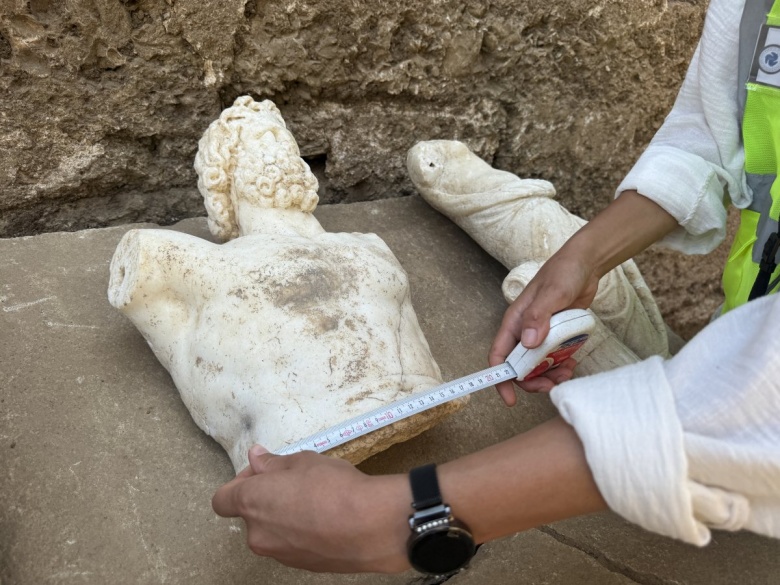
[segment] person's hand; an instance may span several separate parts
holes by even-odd
[[[212,505],[215,512],[224,517],[242,517],[246,523],[248,546],[255,554],[273,557],[285,565],[316,571],[339,572],[400,572],[410,568],[404,547],[410,531],[406,519],[411,511],[411,493],[404,475],[367,476],[347,462],[311,452],[304,452],[287,456],[278,456],[257,445],[249,451],[249,466],[228,483],[219,488],[213,497]]]
[[[489,354],[490,366],[500,365],[519,342],[529,349],[539,346],[549,332],[549,324],[552,314],[570,308],[588,308],[594,299],[601,276],[679,227],[676,218],[653,201],[632,190],[627,190],[569,239],[543,266],[506,312]],[[554,385],[570,378],[575,364],[567,361],[543,376],[517,384],[526,391],[548,391]],[[516,399],[512,383],[508,381],[496,385],[507,406],[515,405]]]
[[[572,253],[564,247],[547,261],[523,291],[507,309],[490,351],[488,364],[495,366],[504,363],[510,352],[520,343],[527,348],[539,347],[549,332],[550,317],[555,313],[569,308],[588,308],[597,292],[599,278],[593,267],[576,253]],[[556,385],[571,378],[577,362],[571,358],[561,363],[558,367],[530,380],[513,382],[527,392],[547,392]],[[517,402],[512,380],[495,385],[506,406],[512,406]]]

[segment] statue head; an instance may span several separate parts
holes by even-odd
[[[208,224],[212,234],[225,242],[239,235],[236,211],[239,202],[246,202],[255,206],[266,208],[295,209],[309,213],[314,210],[318,202],[318,182],[300,155],[296,141],[288,130],[279,110],[270,100],[255,102],[250,96],[241,96],[210,125],[200,140],[194,166],[199,177],[198,184],[208,215]]]

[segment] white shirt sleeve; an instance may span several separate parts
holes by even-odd
[[[744,177],[744,151],[741,145],[737,98],[739,39],[739,26],[745,0],[712,0],[706,18],[703,33],[674,106],[672,110],[644,153],[617,189],[617,195],[624,191],[633,189],[657,203],[676,218],[681,227],[662,240],[661,244],[688,253],[707,253],[716,247],[725,237],[726,213],[724,203],[726,192],[737,207],[746,207],[750,201]]]
[[[550,395],[565,420],[574,427],[584,446],[588,462],[600,491],[612,510],[644,528],[702,546],[710,541],[709,529],[748,530],[780,539],[780,293],[736,308],[708,326],[668,362],[657,357],[605,373],[569,381],[556,387]]]

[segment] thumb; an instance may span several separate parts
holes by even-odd
[[[523,312],[520,318],[520,328],[521,330],[520,341],[523,346],[530,349],[537,347],[541,344],[549,333],[550,321],[556,307],[548,298],[537,299],[536,297],[532,302]]]
[[[254,474],[258,474],[267,471],[271,460],[272,460],[278,456],[271,453],[264,447],[260,445],[254,445],[249,450],[248,457],[250,466]]]

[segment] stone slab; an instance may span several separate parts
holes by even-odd
[[[631,585],[636,582],[621,574],[603,566],[593,557],[574,547],[564,544],[539,530],[531,530],[490,543],[490,547],[482,547],[467,571],[452,578],[450,582],[454,585],[484,585],[490,583],[503,583],[545,585],[588,585],[596,583],[600,585]]]
[[[556,523],[545,529],[560,541],[576,547],[599,560],[603,565],[630,577],[639,583],[651,585],[709,585],[713,584],[780,585],[780,541],[748,533],[714,532],[711,543],[707,547],[699,548],[655,535],[631,524],[614,514],[601,514]]]
[[[42,583],[125,584],[147,583],[186,584],[395,584],[417,582],[413,572],[397,576],[312,574],[285,568],[271,560],[256,558],[245,548],[242,522],[219,519],[209,507],[212,492],[233,474],[224,451],[194,425],[171,381],[133,326],[109,305],[106,296],[109,261],[117,243],[130,226],[0,240],[0,469],[0,584],[37,585]],[[716,535],[715,545],[702,551],[642,531],[609,514],[560,523],[482,547],[472,568],[452,582],[502,585],[548,583],[595,585],[629,582],[723,585],[735,583],[766,584],[780,582],[780,543],[748,535]],[[499,287],[506,272],[453,224],[415,197],[321,208],[316,215],[330,231],[373,231],[383,237],[408,272],[417,315],[445,378],[452,379],[484,367],[486,354],[505,307]],[[491,389],[476,395],[468,407],[431,431],[369,459],[360,468],[369,473],[399,472],[429,461],[446,461],[516,434],[552,416],[555,411],[545,396],[521,396],[518,408],[506,409]],[[174,228],[205,237],[205,220],[187,220]]]

